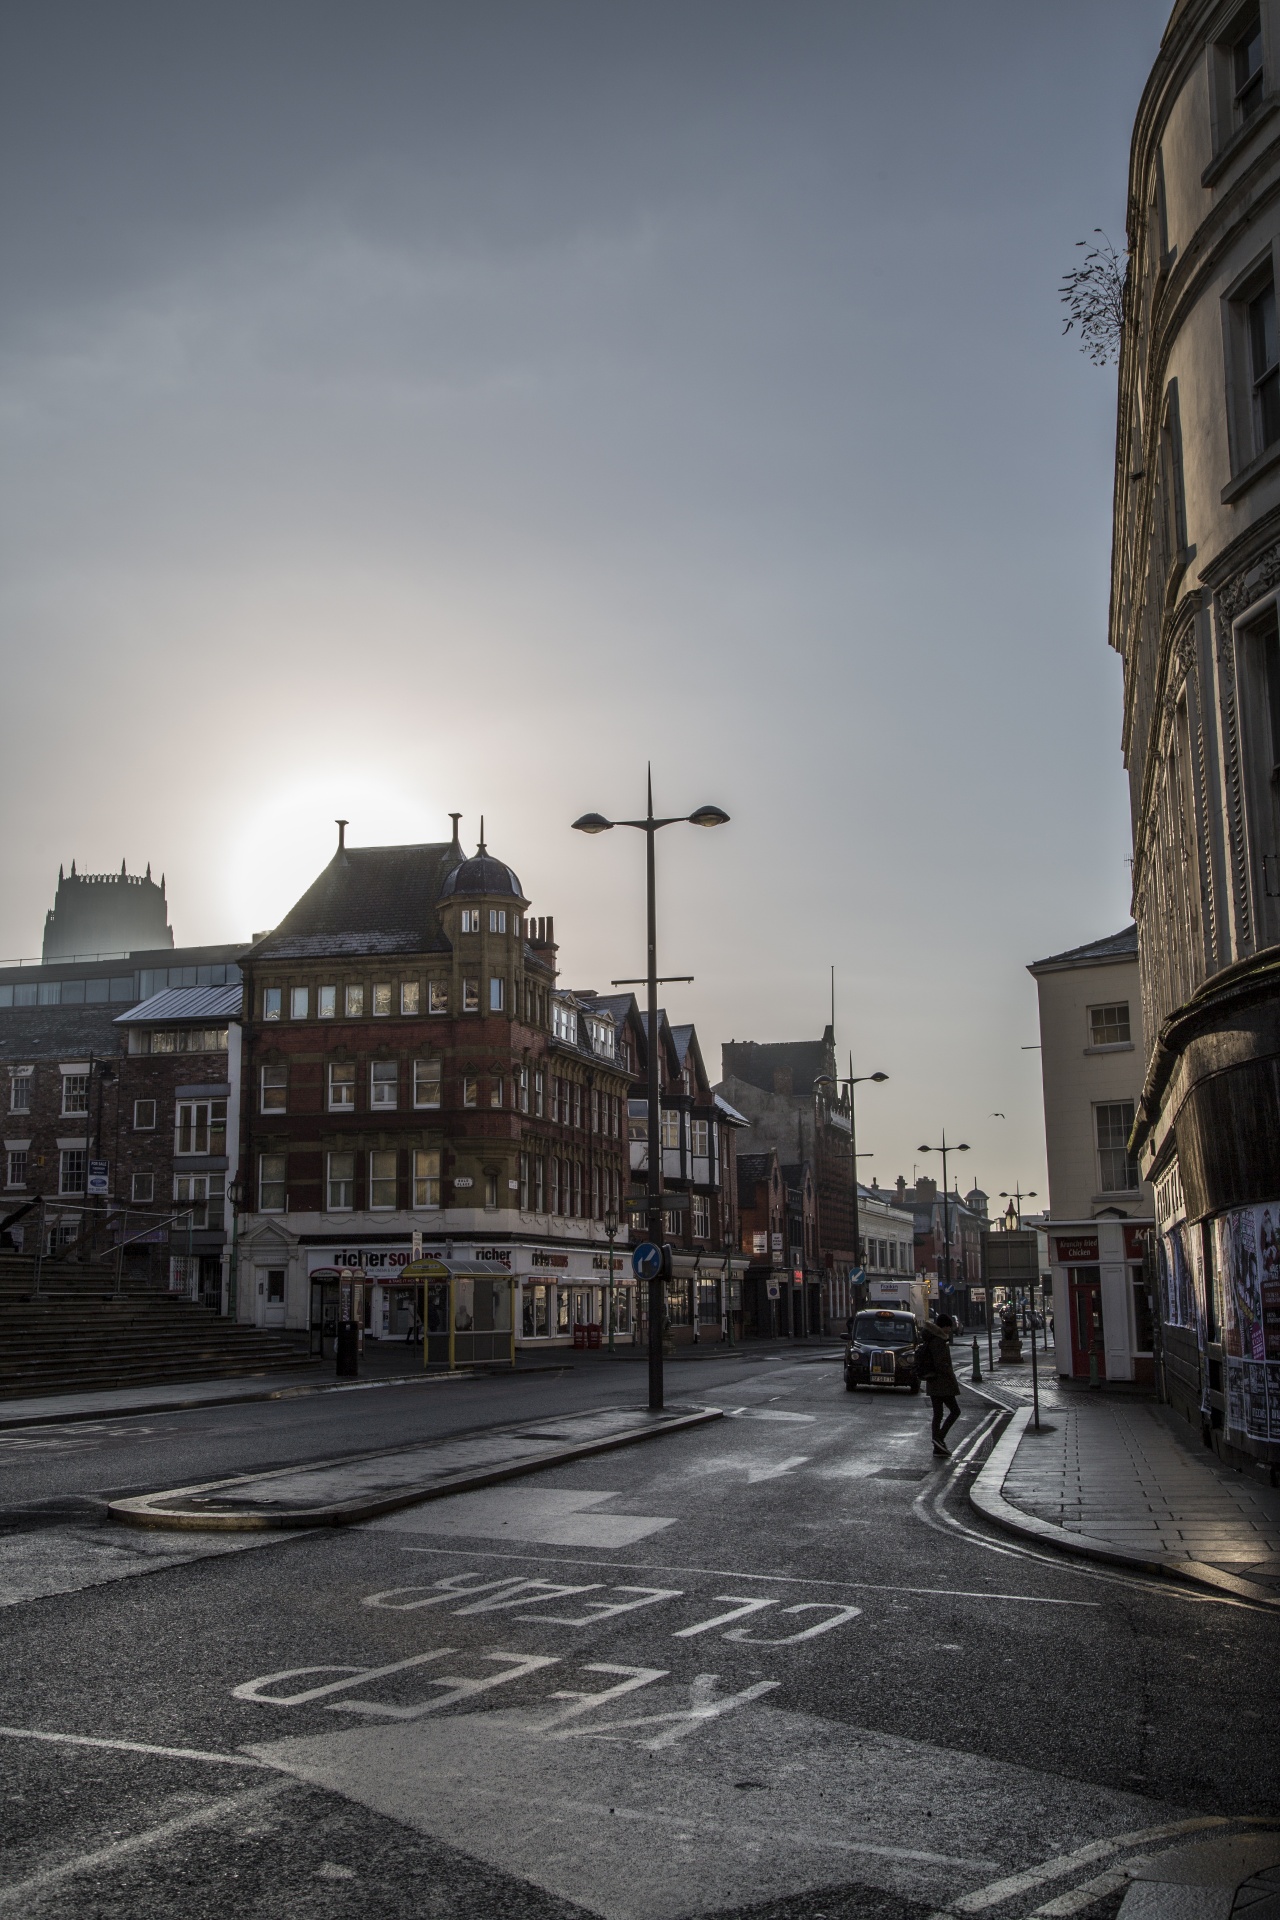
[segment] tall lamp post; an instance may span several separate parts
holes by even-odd
[[[614,1245],[620,1223],[618,1214],[614,1209],[608,1208],[605,1213],[603,1222],[608,1244],[609,1278],[608,1310],[609,1314],[608,1337],[608,1349],[611,1355],[614,1351],[615,1339]]]
[[[924,1144],[917,1149],[921,1153],[940,1152],[942,1160],[944,1212],[944,1248],[943,1257],[944,1279],[943,1284],[949,1300],[951,1289],[950,1233],[947,1158],[948,1152],[959,1153],[970,1151],[968,1143],[959,1143],[949,1148],[946,1142],[944,1127],[939,1148]]]
[[[852,1057],[850,1053],[849,1064],[849,1076],[837,1080],[837,1086],[847,1086],[849,1093],[851,1142],[853,1266],[857,1269],[861,1264],[860,1231],[860,1203],[857,1160],[854,1087],[865,1082],[881,1084],[888,1080],[888,1075],[879,1071],[863,1076],[854,1076]]]
[[[657,987],[661,983],[657,974],[656,931],[655,832],[671,824],[687,823],[710,828],[727,823],[729,815],[715,805],[704,805],[687,816],[655,817],[653,809],[651,768],[648,774],[646,816],[642,819],[613,821],[597,813],[584,814],[572,824],[575,830],[594,835],[622,825],[644,832],[646,837],[647,923],[647,1115],[648,1162],[647,1189],[648,1238],[655,1244],[662,1244],[660,1098]],[[649,1321],[649,1408],[655,1412],[663,1408],[663,1363],[662,1340],[664,1274],[650,1278],[648,1285]],[[640,983],[616,980],[615,985]]]

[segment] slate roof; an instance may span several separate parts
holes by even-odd
[[[115,1030],[116,1014],[109,1004],[94,1007],[13,1009],[0,1013],[0,1060],[18,1063],[50,1058],[69,1059],[119,1054],[123,1049],[124,1036]]]
[[[769,1093],[778,1091],[776,1076],[789,1074],[791,1094],[809,1097],[816,1079],[831,1072],[833,1061],[831,1032],[828,1028],[820,1040],[768,1043],[730,1041],[722,1045],[722,1079],[736,1078]]]
[[[163,990],[116,1017],[116,1024],[168,1022],[191,1020],[213,1020],[222,1021],[240,1016],[242,1001],[242,986],[238,983],[231,986],[196,988],[177,988]]]
[[[519,880],[513,870],[486,853],[464,861],[445,876],[439,896],[445,898],[456,895],[507,895],[523,900],[524,896]]]
[[[436,908],[446,876],[463,862],[457,842],[386,847],[339,848],[332,860],[276,927],[249,950],[248,959],[301,958],[322,955],[449,951]]]
[[[1055,969],[1100,962],[1127,960],[1137,960],[1137,942],[1136,925],[1132,923],[1119,932],[1076,948],[1031,963],[1027,970],[1033,974],[1042,969]]]

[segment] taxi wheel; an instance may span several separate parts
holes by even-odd
[[[857,1383],[855,1379],[850,1375],[846,1373],[844,1382],[846,1392],[852,1392],[856,1391]]]

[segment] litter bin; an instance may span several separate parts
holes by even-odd
[[[355,1323],[339,1321],[337,1329],[336,1340],[336,1377],[358,1377],[359,1367],[360,1329]]]

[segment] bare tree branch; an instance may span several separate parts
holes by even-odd
[[[1059,293],[1067,311],[1063,334],[1078,328],[1080,348],[1095,365],[1109,365],[1118,359],[1123,322],[1124,294],[1128,263],[1126,255],[1119,254],[1101,228],[1093,230],[1099,237],[1098,243],[1078,242],[1076,246],[1087,249],[1081,262],[1065,275]]]

